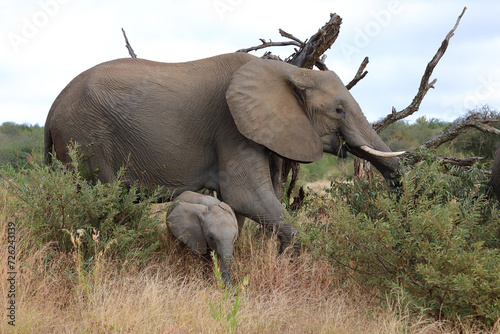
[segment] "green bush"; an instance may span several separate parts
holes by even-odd
[[[343,175],[348,174],[352,175],[354,172],[354,156],[350,155],[345,159],[339,158],[330,154],[324,154],[322,158],[316,162],[300,165],[300,176],[298,181],[300,186],[306,183],[324,179],[335,179],[340,177]]]
[[[403,192],[391,192],[381,180],[372,183],[359,181],[349,184],[335,183],[329,195],[321,197],[310,197],[303,213],[311,218],[304,228],[303,236],[304,244],[320,256],[327,256],[336,267],[344,271],[362,286],[375,291],[385,300],[386,296],[405,296],[414,309],[424,310],[435,317],[442,319],[475,319],[487,324],[493,324],[500,316],[500,219],[495,203],[482,195],[479,184],[487,179],[479,166],[465,169],[446,166],[427,157],[413,169],[407,169],[403,178]]]
[[[473,128],[458,137],[450,143],[448,145],[455,151],[463,153],[463,156],[479,156],[483,157],[487,160],[493,160],[494,154],[500,144],[500,140],[499,136],[492,135],[491,133],[486,133]],[[458,120],[465,118],[471,115],[471,113],[479,113],[486,117],[493,119],[500,119],[500,113],[486,105],[481,107],[477,107],[473,110],[471,110],[465,115]],[[500,124],[491,122],[491,126],[500,129]]]
[[[2,144],[0,147],[0,166],[8,164],[17,169],[27,165],[32,157],[32,153],[39,154],[43,151],[43,127],[36,125],[20,125],[9,122],[5,122],[0,127],[0,141]]]
[[[97,256],[102,253],[131,262],[143,261],[159,244],[157,225],[159,221],[152,213],[152,205],[158,194],[145,198],[141,195],[136,186],[126,187],[124,181],[126,170],[120,170],[115,180],[105,184],[98,181],[94,184],[85,179],[81,163],[82,159],[76,146],[69,151],[73,161],[69,169],[57,160],[51,167],[39,163],[35,158],[27,168],[17,170],[11,167],[6,167],[1,170],[2,177],[0,187],[5,188],[11,197],[9,205],[14,206],[13,210],[19,213],[18,225],[28,228],[34,237],[31,241],[44,244],[50,242],[56,245],[59,250],[67,251],[75,248],[75,237],[79,240],[79,250],[85,263],[89,263]]]
[[[391,150],[396,151],[408,150],[416,148],[432,137],[436,135],[446,128],[450,124],[433,118],[433,119],[428,120],[424,117],[419,117],[414,123],[410,123],[404,120],[401,120],[390,125],[380,133],[381,138],[387,143]]]

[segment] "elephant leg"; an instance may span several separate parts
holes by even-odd
[[[246,219],[245,215],[235,214],[237,220],[238,228],[238,239],[240,235]]]
[[[268,151],[260,145],[253,146],[247,143],[246,146],[241,145],[238,149],[238,157],[232,156],[230,160],[225,160],[223,156],[221,160],[228,162],[220,166],[220,188],[222,196],[225,202],[231,206],[237,214],[245,216],[253,220],[267,228],[276,232],[281,241],[280,253],[291,244],[293,236],[298,230],[282,221],[287,216],[276,194],[271,177]],[[293,246],[297,251],[300,245],[298,244]]]
[[[239,216],[245,216],[255,221],[260,224],[265,228],[272,231],[277,234],[281,242],[280,249],[280,254],[291,244],[293,236],[298,230],[295,228],[284,222],[285,214],[282,209],[281,204],[275,197],[267,197],[258,198],[258,195],[254,194],[250,194],[250,196],[246,196],[247,201],[243,198],[231,198],[231,205],[238,212]],[[301,246],[297,244],[293,247],[297,249]],[[270,193],[274,195],[274,192]]]
[[[281,181],[282,169],[283,159],[278,156],[278,155],[274,153],[270,153],[269,161],[271,178],[274,190],[277,197],[280,198],[282,194],[283,190],[282,184]]]

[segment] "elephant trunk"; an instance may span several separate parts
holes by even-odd
[[[400,178],[401,166],[397,156],[392,156],[392,154],[380,154],[383,152],[391,152],[390,148],[388,147],[378,135],[370,124],[366,120],[366,126],[362,126],[356,127],[357,131],[345,131],[342,135],[348,146],[348,150],[353,154],[361,158],[369,161],[374,167],[378,169],[386,180],[391,181],[396,181]],[[399,155],[405,152],[396,152],[394,155]]]
[[[229,273],[231,268],[232,250],[233,249],[230,250],[217,253],[219,254],[221,270],[221,275],[226,285],[227,286],[231,288],[232,284]]]

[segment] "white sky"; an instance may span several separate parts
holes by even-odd
[[[8,121],[44,125],[46,116],[54,99],[70,80],[83,71],[101,62],[128,56],[120,28],[124,27],[135,51],[140,58],[166,62],[194,60],[260,44],[259,38],[283,40],[278,33],[279,27],[301,39],[310,38],[329,18],[329,14],[335,12],[343,18],[340,36],[331,50],[327,51],[327,65],[339,75],[346,84],[351,80],[364,56],[370,57],[369,74],[351,91],[372,123],[388,114],[393,106],[400,110],[408,105],[415,95],[425,68],[454,24],[464,5],[468,8],[444,56],[431,77],[438,79],[435,89],[428,93],[419,112],[410,119],[422,116],[449,121],[456,119],[475,106],[486,104],[498,110],[500,105],[500,0],[451,1],[423,0],[352,0],[288,0],[284,1],[260,0],[153,0],[149,1],[45,0],[32,1],[0,0],[0,123]],[[292,53],[291,48],[273,48],[272,52],[284,58]]]

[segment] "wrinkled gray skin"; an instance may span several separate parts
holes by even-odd
[[[192,249],[201,254],[207,254],[210,249],[215,251],[220,258],[221,272],[223,278],[227,285],[232,285],[229,274],[230,268],[230,264],[233,254],[234,244],[238,235],[238,227],[236,217],[232,209],[225,203],[213,197],[189,191],[186,191],[177,197],[173,209],[167,218],[167,223],[174,236]]]
[[[196,191],[203,188],[216,191],[223,201],[233,208],[241,224],[244,216],[276,231],[281,240],[281,251],[290,244],[294,229],[282,221],[285,213],[278,198],[279,172],[274,169],[276,157],[280,156],[301,162],[312,162],[321,158],[323,152],[338,154],[343,151],[342,140],[350,152],[369,161],[389,180],[392,173],[398,171],[400,166],[397,158],[381,158],[367,153],[361,149],[362,144],[386,153],[391,151],[369,124],[357,103],[334,72],[303,69],[283,62],[261,59],[245,53],[233,53],[185,63],[162,63],[139,59],[120,59],[100,64],[80,74],[61,92],[50,109],[45,126],[45,153],[49,162],[53,146],[58,159],[69,163],[66,147],[70,139],[86,147],[89,157],[85,164],[88,171],[97,170],[97,177],[104,182],[112,180],[122,165],[128,165],[128,175],[130,183],[137,181],[143,186],[153,188],[160,186],[176,195],[188,190]]]
[[[488,184],[491,188],[493,192],[496,196],[500,205],[500,147],[499,147],[496,152],[494,161],[492,169],[492,175],[490,180]]]

